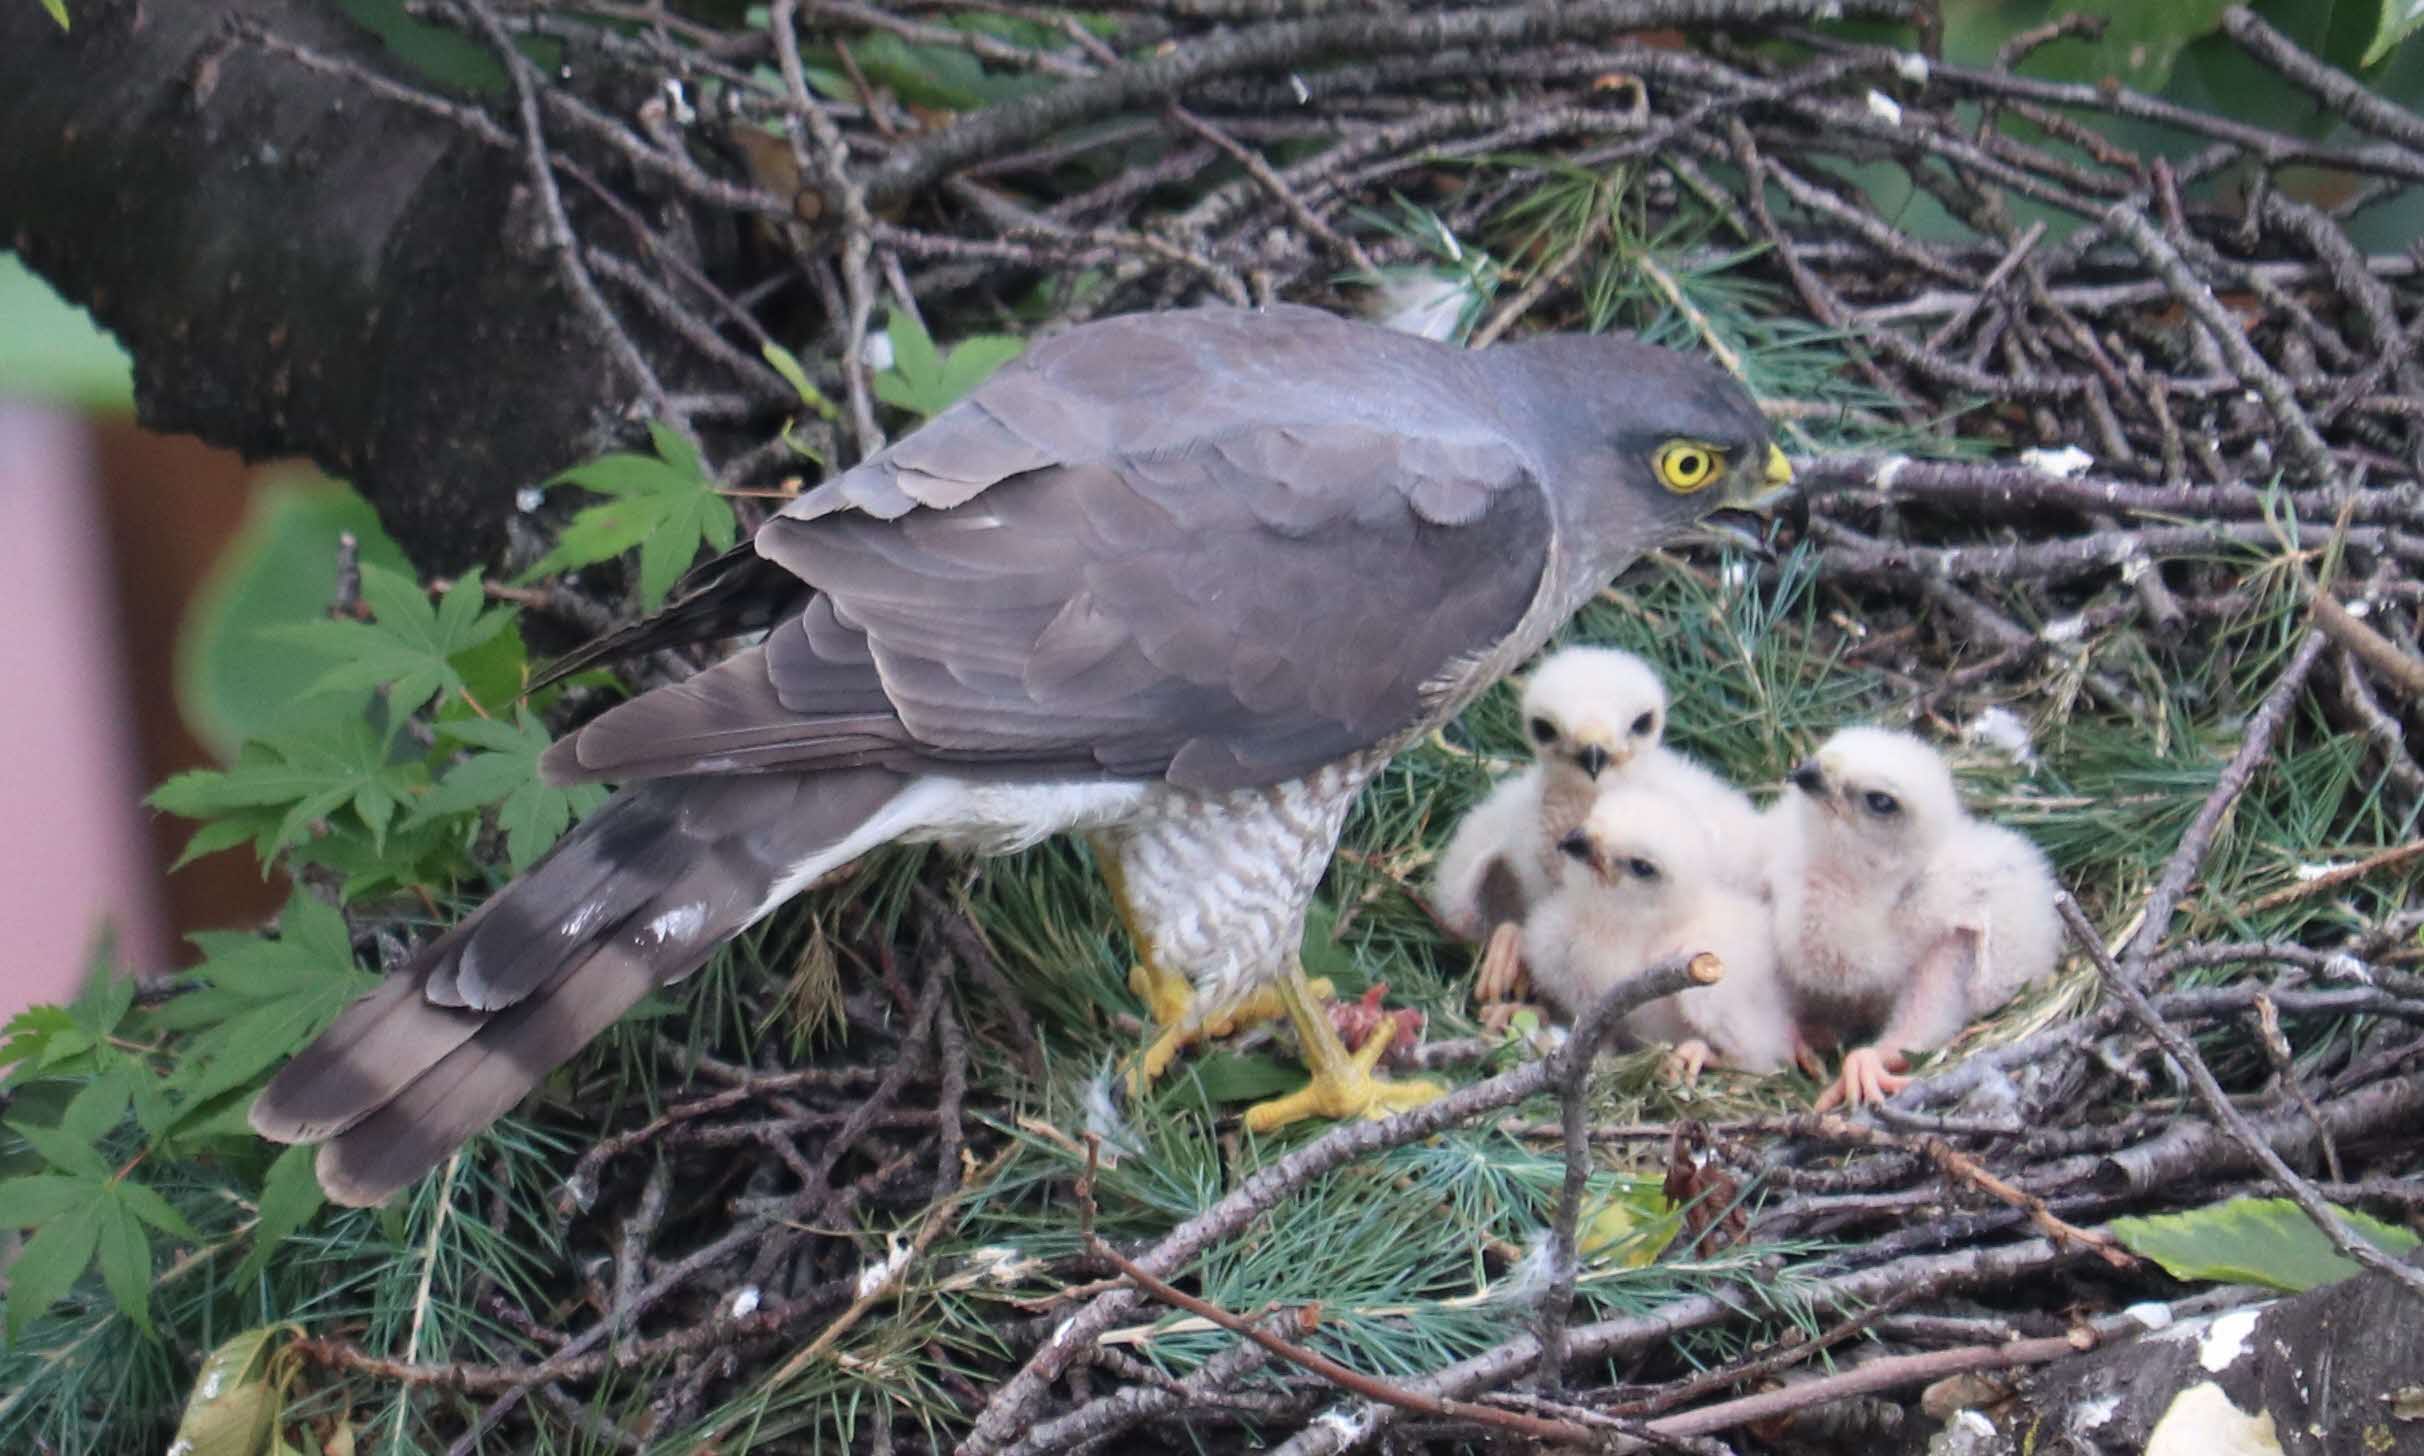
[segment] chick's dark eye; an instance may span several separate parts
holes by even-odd
[[[1644,881],[1655,881],[1661,872],[1655,863],[1645,858],[1636,857],[1631,860],[1628,866],[1631,873],[1637,878]]]
[[[1557,737],[1557,726],[1550,720],[1544,717],[1531,718],[1528,728],[1532,737],[1537,743],[1547,744]]]
[[[1640,736],[1649,734],[1655,727],[1655,718],[1652,713],[1644,712],[1635,719],[1631,725],[1630,730],[1633,735]]]
[[[1901,807],[1898,801],[1893,795],[1880,791],[1868,791],[1864,797],[1864,803],[1869,812],[1880,817],[1887,817],[1897,814]]]

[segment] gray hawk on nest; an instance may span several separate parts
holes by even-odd
[[[1039,342],[911,436],[791,501],[739,549],[699,568],[665,612],[577,655],[765,631],[763,639],[692,678],[621,703],[554,744],[542,762],[550,780],[627,785],[530,869],[350,1007],[271,1082],[250,1113],[263,1137],[321,1145],[316,1172],[333,1200],[372,1205],[442,1161],[650,991],[694,972],[718,945],[832,870],[886,842],[932,842],[992,855],[1083,832],[1118,898],[1162,1038],[1146,1059],[1155,1071],[1180,1041],[1254,1003],[1292,1023],[1312,1083],[1249,1114],[1250,1125],[1382,1113],[1438,1094],[1375,1073],[1388,1029],[1350,1052],[1315,999],[1297,959],[1308,907],[1356,793],[1384,763],[1530,655],[1622,566],[1722,508],[1764,509],[1792,479],[1753,399],[1716,367],[1623,337],[1552,336],[1471,352],[1291,305],[1112,317]]]

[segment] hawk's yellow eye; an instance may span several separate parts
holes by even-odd
[[[1688,440],[1673,440],[1659,447],[1653,458],[1653,465],[1661,485],[1679,494],[1695,492],[1713,483],[1719,476],[1723,463],[1723,453],[1708,445]]]

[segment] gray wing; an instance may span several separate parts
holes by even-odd
[[[757,548],[817,590],[803,614],[720,667],[612,710],[550,752],[556,778],[606,778],[868,764],[1003,776],[1149,776],[1207,791],[1290,780],[1426,720],[1435,707],[1426,688],[1501,642],[1524,616],[1544,573],[1552,530],[1546,496],[1513,447],[1485,438],[1439,438],[1345,425],[1248,430],[1161,454],[1028,469],[939,507],[912,503],[889,518],[848,507],[770,521]]]

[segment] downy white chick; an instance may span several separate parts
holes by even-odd
[[[1936,751],[1909,733],[1857,726],[1837,733],[1791,774],[1792,789],[1769,812],[1775,822],[1773,876],[1779,964],[1806,1041],[1841,1040],[1874,1030],[1874,1039],[1847,1052],[1839,1079],[1818,1099],[1817,1108],[1882,1100],[1907,1086],[1907,1053],[1932,1050],[2054,968],[2061,942],[2052,871],[2043,854],[2022,835],[1965,814],[1951,772]]]
[[[1434,906],[1448,930],[1468,940],[1480,940],[1500,924],[1517,923],[1557,886],[1559,841],[1582,823],[1601,788],[1619,783],[1657,789],[1691,805],[1729,846],[1740,844],[1743,872],[1728,878],[1756,885],[1758,818],[1747,799],[1686,757],[1660,746],[1669,703],[1657,673],[1637,655],[1616,649],[1572,646],[1547,655],[1525,685],[1520,707],[1537,762],[1502,782],[1461,821],[1434,873]]]
[[[1614,987],[1671,954],[1711,952],[1724,964],[1724,978],[1630,1012],[1624,1025],[1637,1038],[1675,1044],[1677,1069],[1688,1082],[1708,1060],[1750,1072],[1775,1072],[1789,1061],[1795,1044],[1787,994],[1777,980],[1770,907],[1720,874],[1718,843],[1693,805],[1666,793],[1622,784],[1603,792],[1580,827],[1562,838],[1560,888],[1539,906],[1525,928],[1524,949],[1540,993],[1574,1017]]]

